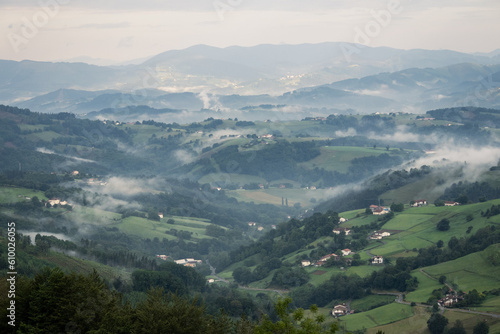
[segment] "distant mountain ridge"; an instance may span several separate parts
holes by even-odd
[[[371,47],[342,43],[321,43],[294,45],[259,45],[252,47],[234,47],[221,48],[199,45],[182,50],[172,50],[157,55],[138,65],[116,66],[99,66],[82,63],[58,63],[27,61],[19,62],[0,60],[0,102],[43,112],[57,112],[66,111],[79,114],[109,109],[143,105],[157,109],[170,109],[194,111],[206,110],[237,109],[264,104],[284,105],[305,109],[325,109],[325,114],[345,110],[362,113],[409,110],[415,112],[461,104],[464,98],[479,90],[482,98],[465,101],[483,107],[499,107],[500,101],[496,78],[500,72],[500,56],[496,51],[484,54],[470,54],[447,50],[401,50],[384,47]],[[347,53],[354,49],[360,52]]]

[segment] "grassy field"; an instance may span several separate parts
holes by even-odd
[[[343,217],[350,219],[346,222],[341,224],[342,227],[350,227],[368,225],[373,222],[378,222],[379,217],[374,215],[368,215],[364,214],[364,209],[362,210],[357,210],[355,211],[356,213],[353,218],[349,218],[349,213],[347,213],[344,217],[344,213],[343,213],[338,216]],[[356,217],[357,214],[359,214],[359,217]]]
[[[172,216],[166,216],[159,221],[155,221],[143,218],[132,216],[122,219],[122,215],[120,214],[95,208],[91,208],[79,206],[75,206],[72,211],[68,213],[74,220],[82,220],[92,224],[117,227],[120,231],[143,238],[152,238],[157,237],[161,240],[162,238],[171,239],[177,238],[164,232],[168,230],[175,229],[179,231],[193,232],[192,239],[212,238],[205,234],[205,229],[210,223],[208,220],[199,218]],[[171,219],[175,220],[174,224],[168,224],[167,220]]]
[[[237,184],[241,186],[246,184],[255,183],[264,184],[268,181],[260,177],[252,175],[237,174],[231,173],[211,173],[202,177],[197,181],[201,184],[209,183],[209,184],[213,183],[220,184]]]
[[[92,224],[103,225],[111,225],[116,223],[121,220],[121,214],[116,213],[95,208],[86,207],[80,206],[75,206],[72,211],[68,213],[72,218],[76,220],[80,219]]]
[[[30,124],[18,124],[19,127],[21,131],[25,131],[28,130],[32,131],[39,130],[43,130],[45,127],[45,125],[41,124],[32,125]]]
[[[428,203],[433,203],[438,197],[442,195],[444,189],[436,188],[436,184],[439,178],[440,179],[439,175],[432,174],[420,180],[393,190],[388,191],[379,196],[386,203],[400,203],[409,204],[411,200],[426,199]]]
[[[316,167],[331,171],[337,171],[341,173],[347,173],[351,161],[356,158],[379,155],[388,152],[384,149],[380,148],[374,148],[342,146],[332,146],[328,147],[321,147],[320,150],[321,154],[315,158],[309,161],[301,163],[298,165],[311,170]]]
[[[5,204],[9,203],[13,203],[27,201],[26,197],[32,198],[35,196],[37,196],[39,200],[48,200],[42,191],[33,190],[25,188],[16,187],[12,187],[2,186],[0,189],[0,202]]]
[[[37,142],[40,141],[46,141],[50,142],[53,139],[61,137],[61,135],[53,131],[43,131],[43,132],[28,134],[30,135],[25,135],[26,139]]]
[[[485,312],[489,312],[500,313],[500,296],[487,296],[487,297],[479,307],[470,307],[471,310]]]
[[[429,319],[430,315],[425,308],[421,307],[413,307],[413,316],[394,322],[390,324],[380,326],[376,326],[367,330],[366,333],[371,334],[376,334],[380,330],[386,334],[428,334],[427,323],[428,318]]]
[[[414,315],[408,318],[389,324],[371,328],[366,331],[367,334],[376,334],[379,330],[387,334],[428,334],[427,321],[431,315],[427,308],[421,307],[413,307]],[[473,327],[480,321],[486,320],[490,326],[490,333],[499,333],[500,329],[500,320],[491,317],[465,313],[453,310],[446,310],[443,315],[449,320],[448,328],[452,328],[456,320],[461,320],[467,333],[472,333]]]
[[[424,271],[433,277],[437,278],[442,275],[446,276],[449,282],[457,285],[460,290],[468,291],[476,288],[479,292],[494,289],[500,287],[500,267],[499,263],[500,255],[500,244],[495,244],[481,252],[473,253],[455,260],[424,268]]]
[[[148,238],[152,239],[156,237],[161,240],[164,238],[172,240],[178,238],[170,234],[164,232],[174,229],[178,231],[185,231],[192,232],[191,241],[212,237],[205,235],[206,227],[209,223],[201,219],[174,216],[163,218],[160,222],[133,216],[121,220],[121,215],[115,213],[103,211],[97,211],[94,209],[88,209],[82,212],[83,216],[90,220],[88,221],[98,224],[102,224],[117,227],[121,232],[143,238]],[[165,223],[169,218],[173,218],[175,221],[174,225]]]
[[[282,202],[282,198],[287,198],[289,207],[297,203],[300,203],[301,207],[308,208],[314,206],[323,199],[327,197],[328,190],[324,189],[311,190],[301,189],[296,189],[294,188],[290,189],[268,188],[270,189],[248,190],[238,190],[226,191],[227,195],[235,198],[240,201],[249,202],[271,204],[281,206]]]
[[[74,272],[82,274],[90,274],[95,269],[102,278],[110,282],[114,281],[115,278],[119,277],[126,282],[131,283],[131,274],[132,270],[104,265],[96,262],[80,259],[56,252],[49,252],[49,253],[40,257],[41,259],[54,264],[68,272]]]
[[[414,291],[410,292],[406,294],[405,299],[407,301],[419,303],[424,303],[428,300],[431,295],[433,290],[443,287],[439,282],[428,277],[423,274],[418,270],[416,270],[411,273],[412,276],[417,278],[419,283],[418,284],[418,289]]]
[[[344,316],[339,319],[342,326],[351,331],[364,329],[387,324],[402,320],[413,316],[413,312],[412,307],[404,304],[393,303],[368,311]]]
[[[370,310],[376,307],[380,307],[380,305],[393,303],[395,298],[396,297],[388,295],[368,295],[366,297],[352,301],[350,305],[351,306],[351,310],[355,310],[357,312],[365,312]]]
[[[423,248],[435,245],[440,239],[446,244],[453,235],[458,238],[467,236],[466,232],[469,226],[473,226],[472,234],[478,229],[493,224],[498,224],[500,221],[500,216],[494,216],[487,220],[480,216],[480,211],[485,211],[493,204],[499,204],[500,200],[495,200],[482,203],[451,207],[437,207],[431,206],[416,208],[408,208],[403,213],[399,213],[391,220],[383,226],[383,229],[401,230],[400,232],[383,239],[385,245],[377,248],[371,253],[378,255],[387,256],[400,255],[415,248]],[[451,228],[447,231],[437,231],[436,224],[443,218],[449,219]],[[473,219],[467,222],[467,215],[471,215]]]

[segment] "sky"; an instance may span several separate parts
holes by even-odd
[[[120,62],[152,56],[169,50],[180,49],[199,44],[223,47],[235,45],[250,46],[261,44],[293,44],[331,42],[356,42],[372,46],[386,46],[403,49],[449,49],[464,52],[489,52],[500,48],[500,1],[494,0],[328,0],[143,0],[0,0],[0,59],[49,61],[68,60],[83,56]]]

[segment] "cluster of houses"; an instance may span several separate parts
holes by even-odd
[[[107,185],[107,182],[101,181],[99,179],[95,178],[90,178],[86,180],[86,183],[90,185],[97,184],[101,186],[103,186]]]
[[[463,300],[463,295],[461,296],[459,296],[453,293],[450,293],[443,298],[439,300],[438,299],[438,304],[442,307],[451,307],[455,304]]]
[[[71,204],[66,201],[58,199],[59,198],[54,198],[46,201],[45,206],[48,207],[55,207],[53,206],[58,205],[63,206],[68,205],[72,206]]]
[[[380,240],[385,237],[387,237],[391,235],[391,233],[386,231],[375,231],[370,237],[370,239],[375,240]]]
[[[326,255],[322,257],[317,261],[316,262],[312,262],[309,260],[302,260],[301,263],[302,267],[306,267],[312,265],[319,267],[323,266],[330,258],[334,258],[336,260],[340,259],[340,256],[334,253],[332,253]],[[347,256],[353,253],[350,249],[343,249],[342,252],[342,256]],[[346,259],[346,262],[348,263],[353,260],[351,259]]]
[[[327,119],[328,118],[324,117],[318,116],[320,117],[306,117],[302,120],[305,121],[326,121]]]
[[[187,259],[174,260],[175,263],[181,265],[189,267],[197,267],[195,266],[202,263],[202,260],[197,260],[193,258],[185,258]],[[170,257],[166,255],[156,255],[156,257],[162,260],[167,261],[167,259]]]
[[[354,313],[354,311],[349,309],[345,304],[339,304],[334,307],[331,312],[334,317],[344,316],[345,315]]]
[[[383,215],[388,213],[391,211],[389,207],[380,206],[376,205],[370,205],[370,207],[369,207],[373,214],[374,215]]]
[[[263,231],[264,229],[264,227],[263,226],[259,226],[258,227],[256,222],[255,222],[249,222],[248,225],[250,227],[255,227],[257,226],[257,229],[259,231]],[[273,225],[273,229],[277,228],[275,227],[277,226]]]
[[[428,205],[428,202],[424,199],[419,199],[421,200],[416,200],[411,202],[410,205],[413,207],[419,207]],[[444,206],[457,206],[461,204],[459,202],[451,201],[444,201]]]
[[[332,230],[333,233],[339,235],[342,233],[344,233],[346,236],[350,234],[351,230],[349,228],[341,227],[340,228],[336,228]]]
[[[382,256],[373,256],[370,261],[372,265],[373,264],[375,265],[378,264],[383,264],[384,260]]]
[[[187,259],[174,260],[175,263],[181,265],[188,267],[196,267],[197,265],[202,263],[202,260],[196,260],[193,258],[185,258]]]
[[[418,200],[412,201],[411,206],[416,207],[426,206],[427,205],[427,201],[425,199],[422,199]]]

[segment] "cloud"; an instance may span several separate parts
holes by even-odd
[[[142,193],[159,193],[160,191],[168,191],[169,187],[165,185],[165,180],[157,178],[147,179],[141,179],[121,177],[111,177],[106,179],[103,185],[98,184],[90,185],[93,190],[99,193],[114,196],[121,196],[119,197],[136,195]]]
[[[177,150],[173,152],[174,156],[177,160],[183,164],[187,164],[193,162],[196,158],[192,153],[185,150]]]
[[[128,48],[133,47],[134,36],[128,36],[123,38],[119,41],[119,42],[117,46],[119,48]]]
[[[74,29],[90,29],[88,28],[95,29],[106,29],[121,28],[130,27],[132,23],[128,22],[118,22],[116,23],[98,23],[84,24],[74,27]]]

